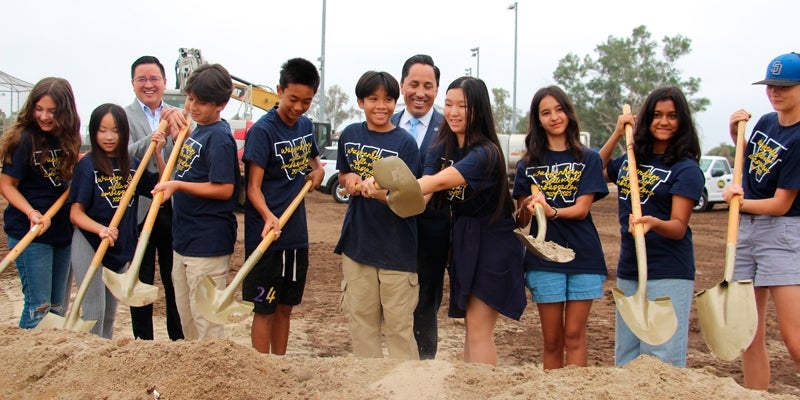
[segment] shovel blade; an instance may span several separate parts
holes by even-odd
[[[38,329],[66,329],[66,318],[51,312],[46,314],[36,327]]]
[[[724,360],[731,361],[738,357],[751,343],[756,333],[758,318],[753,284],[751,280],[743,280],[745,281],[723,282],[709,289],[699,292],[696,296],[696,307],[701,330],[701,334],[712,353]]]
[[[69,324],[67,318],[58,315],[54,313],[47,313],[37,326],[37,329],[68,329],[81,332],[88,332],[93,328],[97,321],[92,320],[86,321],[79,319],[73,324]]]
[[[237,323],[249,317],[253,309],[253,303],[244,301],[240,302],[236,301],[230,296],[226,296],[223,290],[217,289],[213,280],[210,276],[204,276],[199,282],[196,288],[195,302],[204,318],[216,324],[226,324]]]
[[[111,293],[123,304],[128,306],[139,307],[151,304],[157,299],[158,293],[158,287],[144,283],[138,280],[138,271],[131,271],[129,270],[123,273],[117,273],[104,267],[102,276],[104,283]],[[136,272],[136,276],[131,275]]]
[[[631,331],[641,340],[651,345],[660,345],[666,342],[673,336],[677,329],[677,318],[670,300],[667,296],[650,300],[643,296],[632,296],[626,297],[623,291],[618,288],[613,288],[612,292],[618,310],[623,320]]]
[[[374,177],[377,184],[383,188],[389,190],[387,197],[387,204],[392,211],[402,218],[408,217],[420,214],[424,211],[426,205],[421,190],[420,186],[411,170],[408,167],[403,160],[396,156],[392,156],[378,160],[374,162]]]
[[[574,260],[575,256],[574,250],[561,246],[553,242],[550,242],[538,239],[530,235],[526,235],[521,228],[515,228],[514,233],[530,253],[543,259],[554,262],[565,263]]]

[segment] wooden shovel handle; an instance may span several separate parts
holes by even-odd
[[[628,172],[630,191],[630,196],[633,218],[638,218],[642,216],[639,187],[637,163],[635,157],[634,146],[633,129],[630,124],[626,124],[625,128],[626,146],[628,166]],[[634,224],[635,233],[639,233],[643,234],[643,229],[642,224]],[[623,114],[630,114],[631,110],[630,105],[626,104],[623,107]]]
[[[729,206],[726,247],[726,252],[724,274],[724,282],[732,282],[735,264],[735,257],[736,247],[738,240],[738,233],[740,213],[740,203],[741,195],[736,195],[731,198]],[[744,138],[746,123],[745,121],[739,121],[737,127],[737,134],[734,163],[733,180],[733,185],[741,185],[742,180],[744,156],[745,142]]]
[[[735,151],[733,178],[733,185],[741,185],[742,179],[745,142],[744,138],[746,123],[745,121],[739,121],[737,127],[737,137]],[[728,244],[735,244],[738,240],[738,226],[741,195],[737,195],[730,199],[728,220],[727,241]]]
[[[190,126],[188,123],[185,127],[181,129],[177,137],[174,141],[174,145],[164,169],[160,177],[159,183],[164,183],[170,180],[180,153],[181,148],[188,134]],[[141,231],[150,231],[153,226],[163,199],[163,192],[158,192],[153,196],[153,200],[149,209]]]
[[[42,228],[42,224],[35,224],[9,252],[0,263],[0,273],[17,258],[21,253],[38,235]],[[52,219],[55,214],[62,208],[66,201],[70,190],[67,188],[51,206],[42,217]]]
[[[640,218],[642,215],[638,175],[638,169],[635,157],[633,131],[631,124],[625,124],[626,147],[628,166],[629,188],[629,198],[631,202],[632,214],[634,218]],[[634,226],[633,238],[634,237],[637,262],[638,281],[639,285],[636,292],[637,296],[644,297],[648,273],[647,272],[647,259],[644,232],[644,228],[642,223],[636,223]],[[631,110],[630,105],[626,104],[623,107],[623,114],[631,114]]]

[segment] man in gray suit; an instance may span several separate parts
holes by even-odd
[[[162,112],[173,107],[163,102],[163,95],[166,88],[165,69],[158,59],[152,56],[142,56],[133,63],[131,69],[131,81],[136,98],[125,110],[128,118],[130,130],[130,141],[128,149],[131,156],[141,159],[150,144],[152,132],[156,130],[161,118]],[[178,340],[184,338],[177,309],[171,275],[173,262],[172,245],[172,213],[171,202],[167,201],[161,206],[151,231],[151,235],[140,267],[139,278],[143,283],[154,284],[156,253],[158,257],[160,275],[164,289],[166,302],[166,319],[168,335],[171,340]],[[153,304],[140,307],[130,307],[132,327],[135,338],[147,340],[154,340],[152,318]],[[151,199],[139,197],[139,227],[141,231],[143,221],[151,204]],[[147,171],[158,173],[154,156],[147,166]],[[169,152],[172,147],[172,139],[168,136],[165,151]]]
[[[442,299],[444,272],[447,267],[450,244],[450,219],[448,211],[435,210],[428,206],[422,215],[417,216],[418,234],[418,258],[417,271],[419,283],[419,301],[414,313],[414,332],[419,352],[420,359],[434,359],[437,351],[438,333],[437,315]],[[404,63],[401,73],[401,92],[404,98],[405,109],[393,115],[391,120],[393,124],[406,130],[416,139],[420,150],[420,171],[423,165],[429,149],[437,140],[440,125],[443,121],[443,115],[434,109],[433,104],[438,92],[440,72],[429,55],[416,55],[411,57]]]

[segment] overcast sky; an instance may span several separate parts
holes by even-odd
[[[280,64],[291,57],[303,57],[316,62],[321,53],[322,0],[187,1],[135,2],[124,0],[47,0],[33,1],[9,0],[0,5],[3,20],[0,31],[0,71],[33,83],[47,76],[61,76],[72,82],[83,127],[87,125],[91,110],[105,101],[127,106],[134,98],[130,81],[130,64],[144,54],[157,56],[167,68],[168,87],[175,85],[174,66],[180,47],[199,48],[207,61],[220,63],[237,77],[272,87],[276,86]],[[575,0],[545,1],[522,0],[518,2],[518,47],[517,108],[524,114],[536,89],[554,83],[552,75],[560,59],[568,53],[594,56],[594,48],[611,36],[629,38],[635,26],[645,25],[655,41],[679,34],[692,40],[692,52],[676,65],[685,75],[702,79],[700,95],[711,100],[708,110],[696,115],[704,151],[728,141],[727,124],[731,112],[744,107],[756,116],[771,111],[763,86],[750,85],[764,76],[769,60],[780,54],[800,50],[797,20],[800,8],[796,0],[681,0],[664,2]],[[403,60],[416,53],[429,53],[443,72],[437,104],[442,104],[446,86],[471,67],[474,76],[478,72],[477,57],[472,57],[470,48],[480,47],[480,76],[490,88],[501,87],[513,94],[514,13],[508,0],[410,0],[391,2],[376,0],[327,0],[325,86],[340,85],[355,103],[353,92],[358,77],[367,70],[386,70],[399,79]],[[222,117],[228,118],[237,112],[238,102],[232,100]],[[8,114],[10,103],[8,94],[0,98],[0,108]]]

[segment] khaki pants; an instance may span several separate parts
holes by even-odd
[[[195,302],[195,293],[197,285],[202,277],[209,275],[213,280],[217,289],[224,290],[226,286],[226,277],[229,267],[230,255],[226,255],[214,257],[193,257],[183,256],[173,251],[173,265],[172,276],[175,293],[175,297],[183,331],[186,340],[193,340],[211,337],[224,338],[224,325],[215,324],[205,319],[199,311]]]
[[[419,354],[413,331],[413,313],[418,302],[419,288],[416,273],[389,270],[358,263],[343,255],[343,311],[348,318],[354,354],[359,357],[383,358],[380,333],[381,317],[383,317],[384,334],[390,358],[408,360],[419,360]]]

